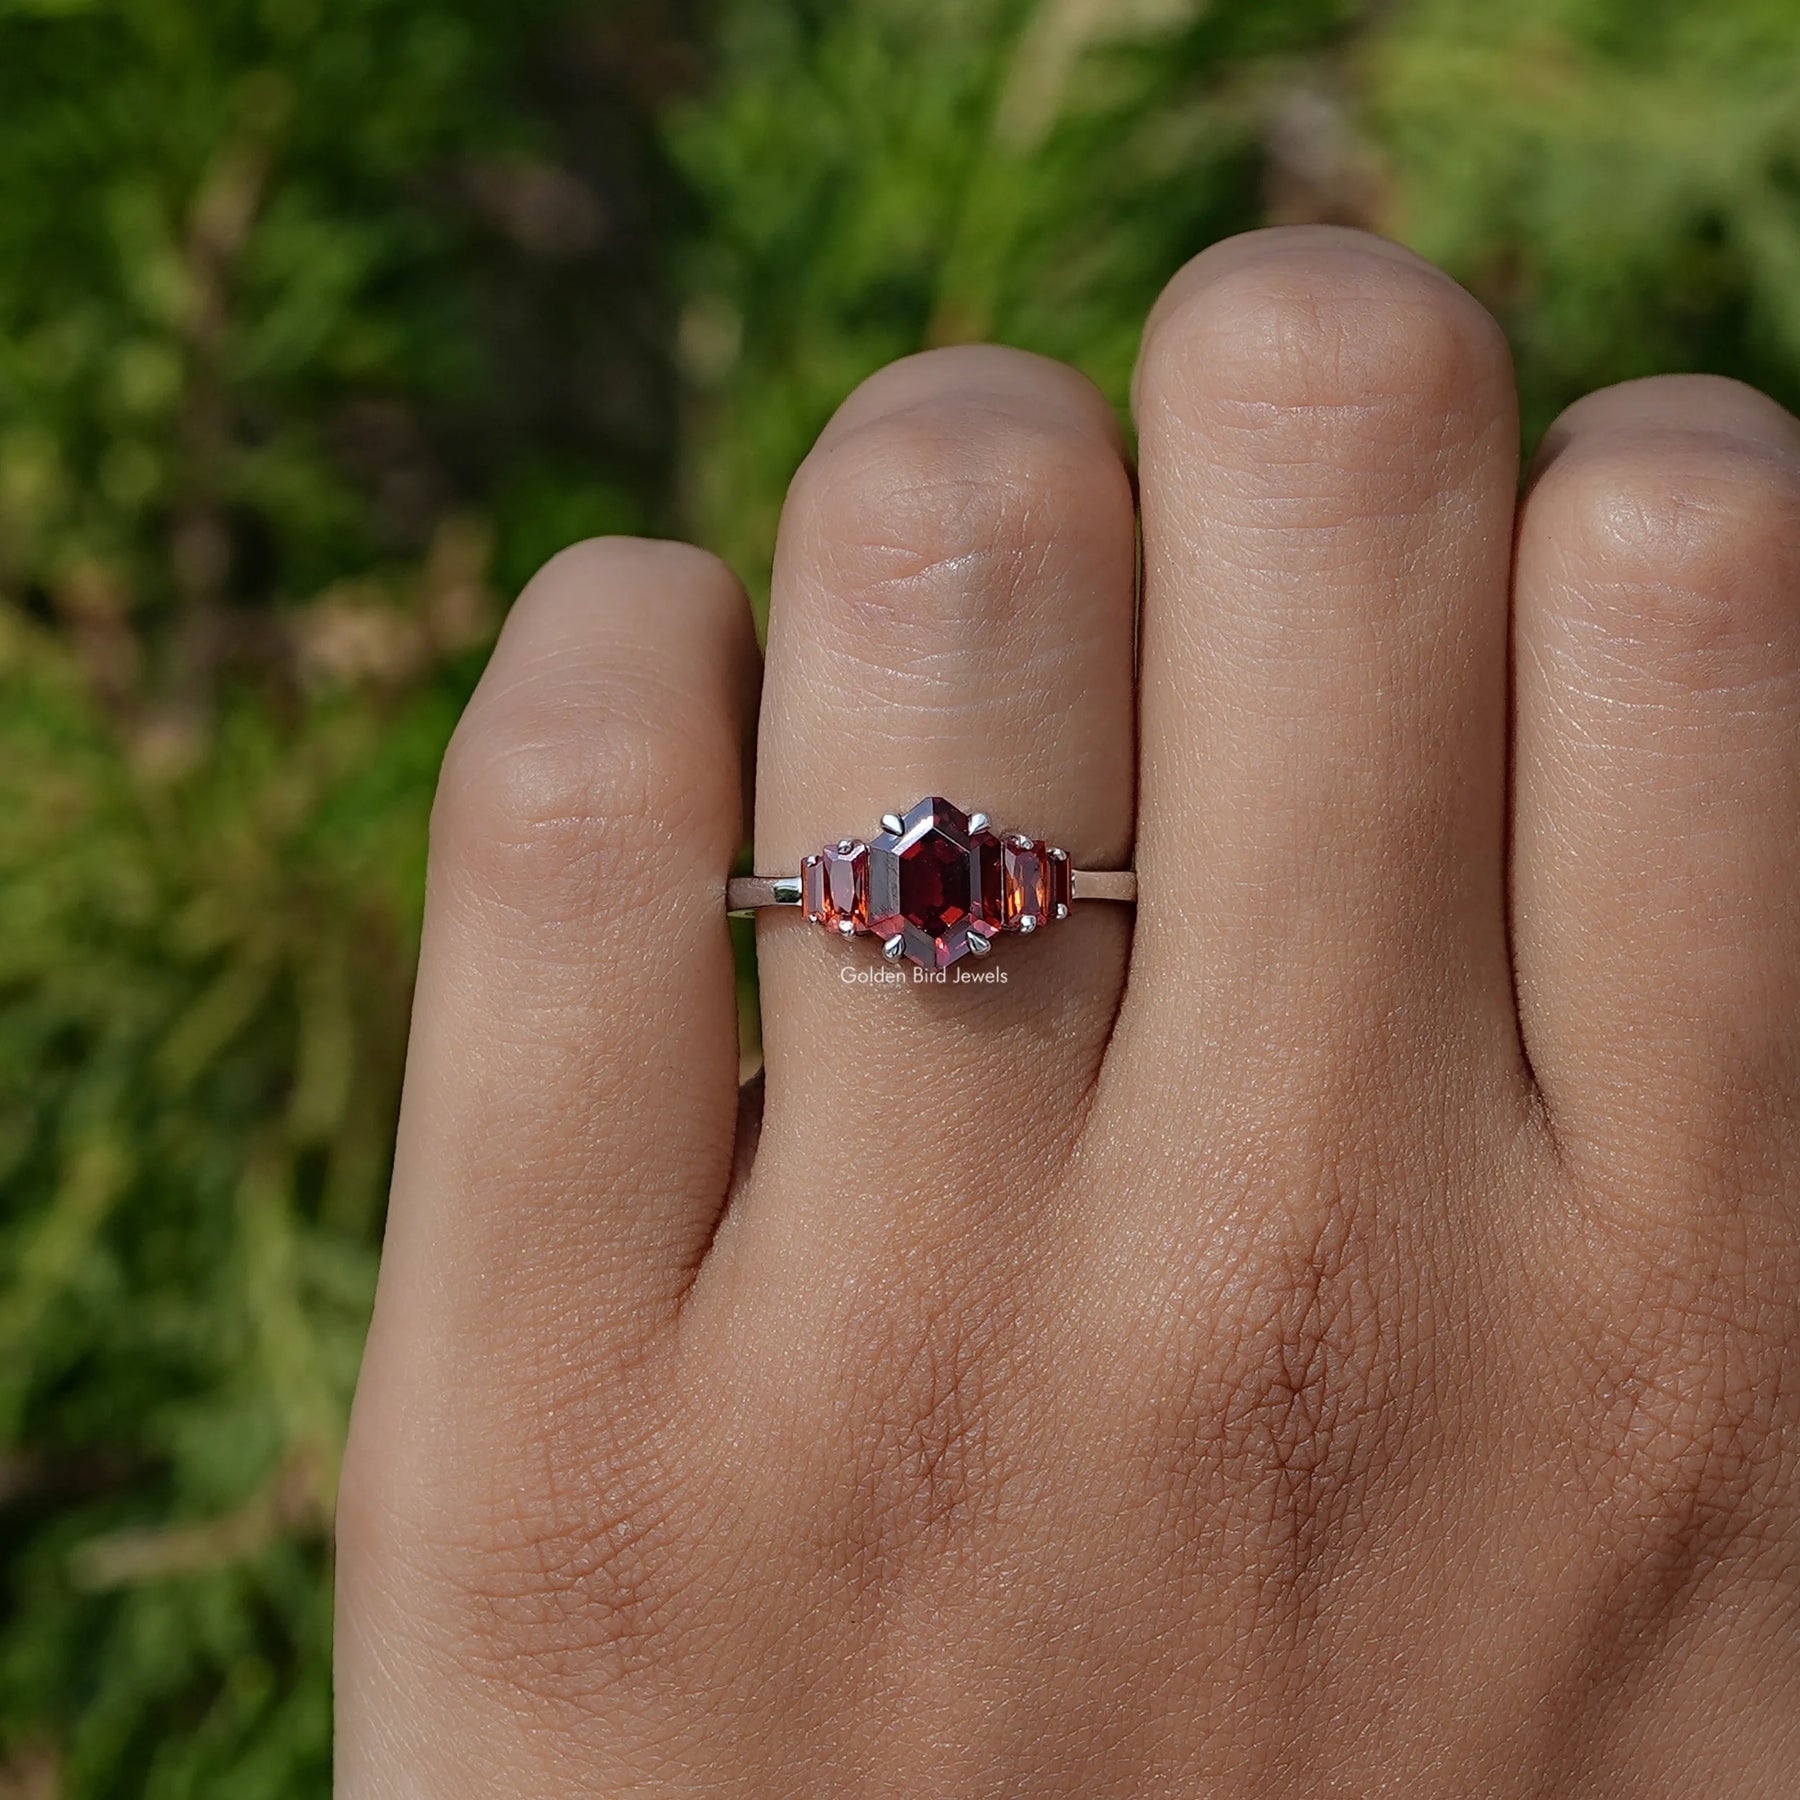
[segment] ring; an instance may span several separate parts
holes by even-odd
[[[925,969],[943,970],[967,954],[986,956],[1001,933],[1028,934],[1067,917],[1075,901],[1100,900],[1134,903],[1137,877],[1132,870],[1076,870],[1065,851],[1019,832],[995,832],[986,812],[965,813],[940,796],[922,798],[906,814],[883,814],[880,832],[866,840],[846,837],[803,859],[798,875],[732,879],[727,886],[727,910],[746,911],[772,906],[802,906],[808,919],[845,937],[878,935],[888,961],[905,958]]]

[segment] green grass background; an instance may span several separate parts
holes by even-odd
[[[1369,224],[1440,260],[1499,313],[1517,350],[1529,434],[1585,387],[1662,368],[1723,370],[1800,403],[1800,9],[1789,0],[1211,0],[0,0],[0,1800],[322,1797],[329,1789],[329,1522],[338,1452],[374,1278],[436,760],[509,599],[539,560],[573,537],[616,529],[690,535],[728,556],[760,598],[783,484],[833,403],[867,370],[922,345],[989,336],[1072,359],[1122,402],[1142,312],[1177,262],[1219,235],[1269,220]]]

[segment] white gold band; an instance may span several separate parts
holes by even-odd
[[[799,907],[802,903],[802,878],[797,874],[788,876],[758,876],[734,878],[727,884],[726,905],[729,912],[747,912],[769,907]],[[1137,877],[1133,870],[1094,871],[1075,869],[1070,877],[1073,901],[1105,901],[1134,904],[1137,896]]]

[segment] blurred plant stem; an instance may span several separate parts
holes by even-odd
[[[188,295],[178,331],[187,362],[177,434],[183,466],[174,478],[169,560],[180,607],[171,658],[173,723],[197,741],[212,708],[228,613],[232,548],[224,508],[226,474],[237,429],[227,361],[234,275],[250,239],[266,190],[280,126],[291,106],[291,95],[278,77],[261,72],[246,83],[244,116],[201,177],[183,240],[182,268]]]

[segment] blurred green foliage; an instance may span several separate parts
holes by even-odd
[[[1800,13],[1786,0],[1400,0],[1372,11],[1321,0],[730,0],[709,7],[595,0],[0,0],[0,1800],[310,1796],[328,1792],[328,1527],[336,1456],[373,1284],[435,764],[510,592],[561,541],[600,530],[679,531],[722,550],[761,594],[784,481],[838,397],[880,362],[931,343],[992,336],[1074,360],[1123,405],[1138,323],[1166,273],[1211,238],[1264,221],[1335,220],[1386,229],[1447,264],[1501,315],[1518,350],[1530,431],[1586,386],[1662,367],[1723,369],[1800,401]]]

